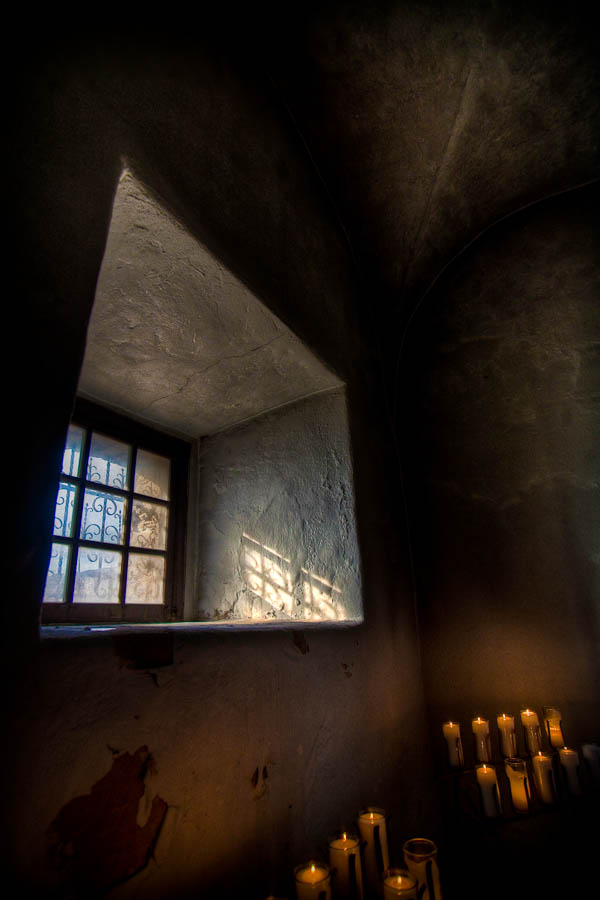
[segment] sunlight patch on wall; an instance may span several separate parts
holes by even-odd
[[[298,570],[293,565],[291,560],[243,532],[244,575],[247,588],[259,600],[258,609],[252,603],[252,612],[260,616],[318,621],[339,621],[347,618],[347,612],[342,602],[342,591],[324,578],[302,567]]]

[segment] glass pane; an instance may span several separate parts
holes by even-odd
[[[134,500],[132,510],[130,544],[134,546],[160,550],[166,549],[167,525],[168,508],[160,505],[142,501]]]
[[[43,598],[43,602],[64,602],[64,595],[70,555],[70,546],[66,544],[53,543],[51,549],[51,553],[46,580]]]
[[[55,507],[54,525],[53,530],[54,535],[72,536],[73,514],[74,506],[77,494],[77,487],[67,482],[60,482],[59,485]]]
[[[86,488],[84,496],[80,534],[81,539],[117,544],[123,543],[123,526],[127,501],[121,496]]]
[[[136,603],[159,604],[164,603],[165,572],[165,558],[136,553],[130,553],[128,560],[127,582],[125,602],[129,604]]]
[[[81,547],[78,552],[73,600],[77,603],[118,603],[121,574],[121,559],[122,555],[120,551],[109,550]]]
[[[165,500],[169,500],[170,459],[139,449],[137,453],[134,486],[134,491],[151,497]]]
[[[62,472],[75,477],[79,476],[80,470],[82,446],[85,432],[80,426],[70,425],[69,427],[63,455]]]
[[[87,471],[87,480],[122,489],[128,488],[130,447],[126,444],[94,432],[92,436]]]

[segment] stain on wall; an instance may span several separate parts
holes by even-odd
[[[74,797],[60,811],[47,830],[50,866],[57,872],[62,895],[85,898],[100,896],[114,885],[132,876],[145,866],[156,842],[167,811],[167,802],[157,795],[153,796],[146,809],[142,824],[138,824],[140,803],[146,791],[145,780],[154,763],[148,747],[142,746],[132,754],[126,752],[116,757],[109,772],[93,785],[89,794]]]

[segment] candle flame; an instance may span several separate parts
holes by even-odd
[[[478,724],[481,724],[481,718],[478,716],[477,720]]]
[[[450,727],[454,726],[453,725],[453,723],[451,720],[449,723]]]
[[[343,840],[346,841],[347,839],[347,835],[345,831],[343,834]]]
[[[502,716],[504,721],[505,719],[506,721],[506,714],[503,713]]]
[[[487,771],[487,767],[485,763],[484,762],[483,768],[485,774]]]
[[[375,820],[374,819],[374,813],[372,812],[371,811],[370,816],[371,821]]]
[[[316,870],[315,866],[313,863],[311,866],[311,874],[314,874]]]

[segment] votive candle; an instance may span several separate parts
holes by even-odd
[[[554,803],[555,797],[554,780],[552,766],[552,760],[550,756],[540,751],[532,757],[532,763],[536,787],[541,800],[546,804],[550,804]]]
[[[572,794],[577,795],[582,795],[581,787],[579,779],[579,755],[576,751],[563,746],[558,752],[561,765],[566,776],[569,789]]]
[[[476,767],[476,775],[482,798],[485,817],[498,817],[501,813],[501,806],[495,767],[484,763]]]
[[[331,900],[330,873],[329,867],[324,863],[311,860],[302,865],[296,867],[294,871],[296,887],[296,900]]]
[[[514,716],[509,716],[502,714],[497,717],[497,726],[499,731],[501,752],[504,758],[515,758],[517,754],[517,749],[515,729]]]
[[[345,832],[329,841],[329,860],[331,869],[335,871],[335,892],[338,897],[350,900],[363,900],[363,892],[360,850],[360,839],[356,836]]]
[[[562,729],[562,716],[559,708],[544,707],[544,722],[546,731],[550,745],[556,750],[565,746],[565,741]]]
[[[511,799],[514,809],[519,812],[523,813],[528,811],[529,803],[529,795],[527,769],[525,761],[516,757],[505,758],[505,771],[508,778],[511,794]]]
[[[364,842],[364,861],[365,867],[364,876],[369,888],[375,891],[380,890],[382,872],[389,868],[389,855],[385,811],[381,808],[371,807],[359,813],[358,824],[361,837]]]
[[[442,900],[442,896],[437,859],[437,848],[434,842],[426,838],[414,838],[405,842],[403,848],[404,862],[410,873],[417,881],[419,900]]]
[[[443,734],[447,742],[448,756],[450,765],[454,767],[462,767],[464,764],[464,760],[461,736],[459,723],[450,721],[443,724]]]
[[[399,897],[403,900],[417,900],[417,881],[406,869],[392,868],[384,872],[383,877],[383,895],[386,900],[393,898]]]
[[[489,728],[489,721],[478,716],[477,718],[472,720],[472,729],[474,737],[476,757],[479,762],[489,762],[491,759],[491,750]]]
[[[521,710],[520,714],[521,718],[521,722],[524,730],[526,745],[529,753],[532,757],[542,750],[542,742],[541,731],[537,714],[528,708]]]

